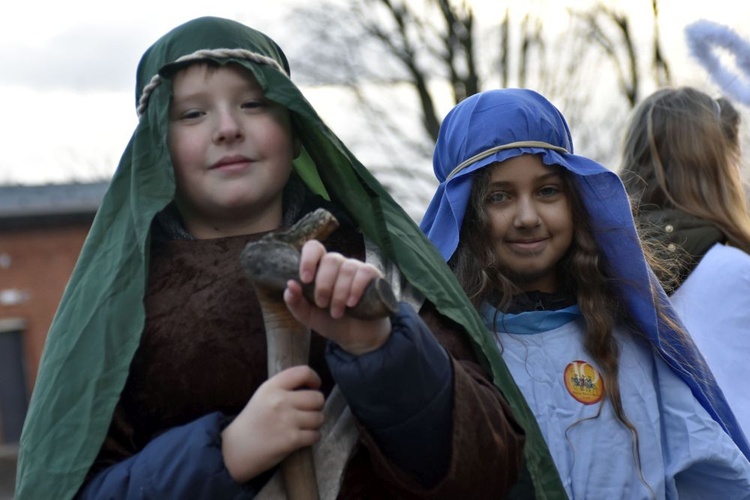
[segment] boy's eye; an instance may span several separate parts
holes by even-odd
[[[252,99],[242,103],[241,108],[249,110],[260,109],[267,107],[269,103],[267,100],[261,99]]]
[[[195,119],[200,117],[203,116],[204,112],[197,110],[189,110],[180,114],[180,119],[186,120]]]

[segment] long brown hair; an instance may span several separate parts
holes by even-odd
[[[637,205],[654,205],[660,208],[675,208],[711,223],[725,234],[730,244],[750,253],[750,213],[741,174],[741,150],[739,138],[740,114],[727,99],[716,100],[703,92],[691,87],[658,90],[640,103],[633,113],[624,140],[620,173],[627,190]]]
[[[628,429],[633,437],[633,455],[640,472],[639,438],[635,427],[626,416],[619,387],[619,347],[614,334],[614,327],[619,321],[629,325],[636,334],[640,332],[622,306],[624,302],[617,295],[606,270],[606,265],[592,231],[588,214],[578,193],[572,177],[566,170],[561,169],[574,221],[574,234],[571,247],[557,266],[560,291],[574,295],[586,324],[584,339],[584,347],[601,369],[606,395],[612,406],[617,419]],[[474,172],[471,193],[461,229],[458,247],[448,263],[473,304],[478,310],[483,302],[489,301],[501,311],[506,310],[513,296],[521,292],[497,261],[496,255],[486,239],[490,226],[485,201],[490,191],[489,180],[494,166],[489,166]],[[642,291],[653,296],[661,321],[682,334],[678,326],[662,310],[657,299],[656,283],[651,283],[652,288]],[[649,265],[661,265],[645,248],[644,254]],[[641,476],[644,486],[650,487]]]

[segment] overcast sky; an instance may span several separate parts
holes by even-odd
[[[165,32],[183,22],[202,15],[214,15],[236,19],[267,33],[284,47],[284,39],[295,34],[284,31],[283,16],[301,0],[226,0],[209,2],[205,0],[160,1],[156,0],[101,1],[77,0],[36,2],[17,2],[0,17],[0,90],[2,94],[4,120],[0,121],[0,183],[40,183],[107,178],[112,172],[136,124],[134,88],[135,69],[142,52]],[[661,0],[662,32],[667,43],[677,48],[684,46],[683,28],[687,24],[701,18],[726,24],[744,36],[750,31],[750,3],[731,0]],[[683,64],[688,58],[684,50],[669,49],[672,64]],[[510,4],[543,6],[544,0],[511,0]],[[311,99],[323,116],[336,131],[338,125]],[[500,0],[486,0],[491,10],[506,4]],[[643,3],[647,11],[651,0],[626,0],[629,5]],[[685,70],[693,74],[701,68],[688,66]],[[559,5],[559,0],[547,0],[549,5]]]

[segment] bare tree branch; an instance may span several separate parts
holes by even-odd
[[[640,79],[638,68],[637,54],[633,45],[627,18],[603,5],[598,5],[592,10],[575,14],[584,21],[587,31],[586,36],[598,44],[609,58],[617,75],[617,81],[622,93],[632,108],[638,99],[638,83]],[[616,31],[613,35],[608,34],[607,24],[614,27]]]
[[[670,70],[667,62],[664,58],[661,48],[661,38],[659,30],[659,15],[658,0],[652,0],[652,8],[654,20],[653,39],[653,53],[654,51],[653,67],[655,79],[659,86],[666,86],[670,84],[671,80]]]
[[[444,112],[458,102],[481,90],[492,81],[502,87],[525,87],[540,91],[562,109],[576,134],[579,150],[582,144],[594,158],[611,159],[617,153],[613,145],[618,138],[623,123],[617,120],[636,104],[645,76],[659,84],[669,81],[669,67],[662,51],[658,28],[658,0],[651,0],[654,22],[652,49],[647,52],[637,45],[628,15],[610,8],[604,0],[585,11],[567,10],[565,14],[570,22],[568,30],[551,29],[542,22],[547,13],[532,6],[500,9],[496,20],[478,18],[470,0],[350,0],[299,10],[300,25],[295,32],[309,37],[298,36],[302,58],[294,60],[292,65],[303,80],[315,85],[334,85],[348,91],[355,100],[359,114],[366,124],[366,134],[353,140],[370,148],[377,148],[394,163],[381,166],[391,172],[402,169],[409,182],[422,182],[422,177],[407,177],[413,171],[411,158],[420,158],[428,165]],[[640,66],[639,53],[652,53],[652,71]]]

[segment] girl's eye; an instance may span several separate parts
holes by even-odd
[[[501,191],[491,192],[487,197],[487,203],[501,203],[507,201],[509,198],[509,193]]]
[[[561,191],[559,187],[557,186],[545,186],[538,190],[541,197],[551,197],[556,195],[560,193]]]

